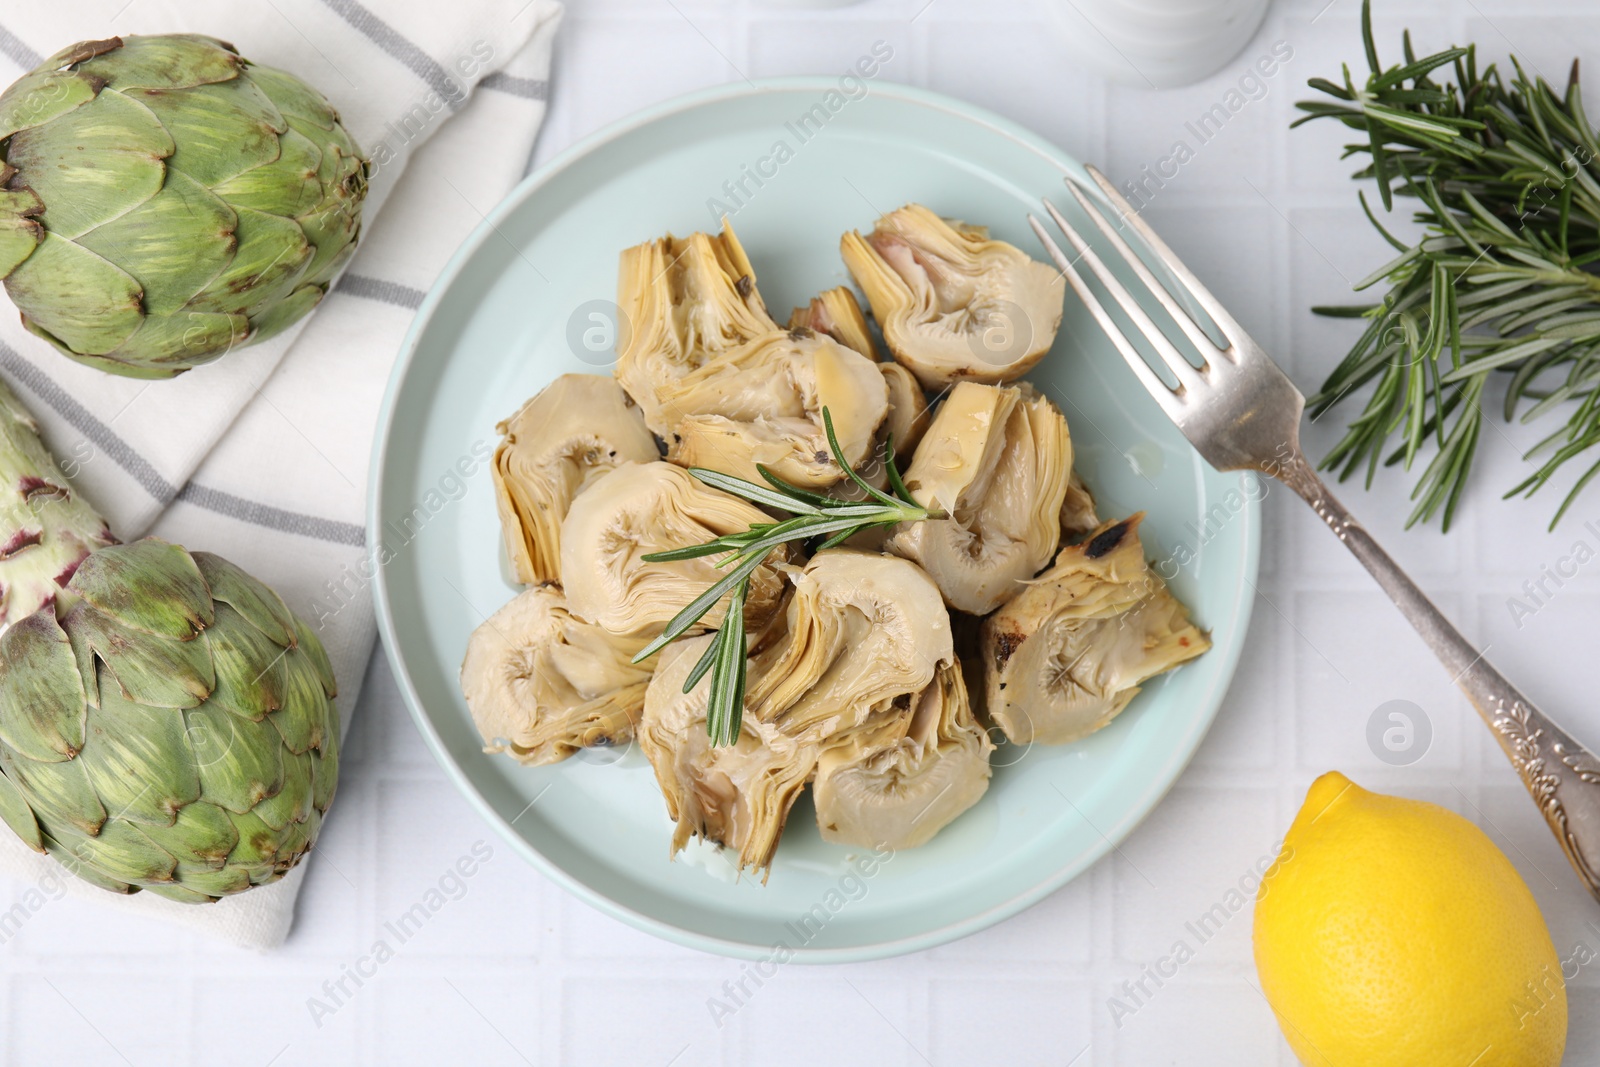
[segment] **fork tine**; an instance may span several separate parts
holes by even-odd
[[[1181,391],[1206,388],[1206,379],[1169,340],[1136,300],[1116,278],[1082,237],[1049,200],[1042,201],[1047,211],[1074,247],[1078,254],[1156,352],[1166,366],[1180,381]],[[1097,298],[1084,297],[1096,304]]]
[[[1049,254],[1096,321],[1152,396],[1174,422],[1181,423],[1184,413],[1184,399],[1157,375],[1129,340],[1079,274],[1073,263],[1054,241],[1038,218],[1030,213],[1028,221]],[[1075,246],[1090,257],[1094,254],[1075,242]],[[1075,237],[1072,231],[1067,230],[1068,237]]]
[[[1236,362],[1248,347],[1241,342],[1249,336],[1242,327],[1116,189],[1108,177],[1093,165],[1086,165],[1086,171],[1121,217],[1129,223],[1172,275],[1187,288],[1188,295],[1206,311],[1232,345],[1232,354]]]
[[[1202,356],[1220,351],[1214,341],[1201,329],[1187,309],[1181,306],[1167,288],[1155,276],[1117,230],[1076,182],[1068,178],[1065,184],[1084,212],[1105,236]]]

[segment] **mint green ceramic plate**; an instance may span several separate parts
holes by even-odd
[[[613,299],[619,250],[663,233],[713,228],[712,210],[730,208],[770,308],[781,311],[849,278],[835,250],[842,231],[870,227],[878,212],[912,201],[991,227],[996,235],[1040,255],[1023,217],[1047,194],[1063,202],[1062,176],[1080,166],[1046,141],[978,108],[923,91],[877,83],[863,99],[828,98],[834,79],[803,79],[715,89],[661,105],[594,135],[524,181],[462,245],[418,312],[390,384],[374,453],[368,536],[391,558],[376,576],[378,619],[395,673],[420,730],[460,789],[531,864],[591,904],[639,928],[696,948],[743,957],[765,956],[779,943],[809,961],[861,960],[923,949],[982,929],[1028,907],[1088,868],[1151,811],[1186,764],[1221,704],[1245,636],[1257,563],[1259,527],[1253,482],[1206,467],[1162,415],[1071,295],[1060,338],[1031,379],[1060,402],[1073,431],[1080,467],[1108,516],[1146,509],[1145,543],[1152,558],[1181,562],[1172,585],[1216,642],[1208,655],[1149,686],[1109,728],[1074,746],[997,749],[993,782],[983,800],[925,846],[896,855],[858,883],[851,850],[821,842],[808,799],[792,813],[768,881],[725,882],[703,866],[669,860],[670,825],[648,764],[637,751],[535,769],[484,754],[455,680],[470,631],[517,592],[502,576],[491,480],[484,462],[497,422],[561,372],[608,373],[607,357],[588,354],[589,302]],[[794,121],[817,105],[843,102],[821,131],[801,142]],[[735,203],[723,187],[757,168],[768,173]]]

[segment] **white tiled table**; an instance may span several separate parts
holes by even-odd
[[[258,957],[66,900],[47,904],[1,949],[7,1061],[22,1064],[336,1064],[811,1065],[1255,1065],[1293,1062],[1254,983],[1247,907],[1203,945],[1186,929],[1271,850],[1316,773],[1336,766],[1370,787],[1435,800],[1476,820],[1511,856],[1540,900],[1563,956],[1579,942],[1600,950],[1600,909],[1584,895],[1502,757],[1418,640],[1308,510],[1276,491],[1266,500],[1266,548],[1252,640],[1216,726],[1166,802],[1108,860],[1031,911],[973,938],[916,956],[853,967],[787,968],[719,1030],[705,1004],[741,964],[676,948],[606,919],[552,886],[500,844],[450,786],[414,731],[380,655],[345,750],[341,797],[311,870],[294,935],[282,951]],[[1313,319],[1310,304],[1339,301],[1386,253],[1358,212],[1335,128],[1285,129],[1306,78],[1360,59],[1355,1],[1279,0],[1260,35],[1225,72],[1196,87],[1160,93],[1111,87],[1063,62],[1040,0],[875,0],[831,14],[698,0],[578,0],[561,34],[552,109],[535,162],[608,121],[680,92],[740,77],[840,71],[880,37],[896,49],[882,76],[966,97],[1031,127],[1122,180],[1166,156],[1185,130],[1279,39],[1294,56],[1156,196],[1148,216],[1304,387],[1313,387],[1351,339],[1350,325]],[[1543,532],[1556,498],[1502,504],[1495,497],[1520,478],[1525,432],[1485,432],[1478,483],[1455,532],[1400,529],[1409,508],[1400,479],[1344,494],[1398,557],[1508,673],[1581,736],[1600,744],[1592,665],[1600,615],[1600,564],[1593,564],[1519,630],[1505,601],[1580,538],[1600,549],[1600,491],[1592,491],[1556,536]],[[1380,42],[1389,54],[1407,24],[1424,49],[1471,37],[1498,56],[1510,47],[1558,77],[1574,52],[1600,63],[1600,17],[1585,0],[1386,0]],[[438,913],[331,1014],[315,1019],[310,1006],[396,921],[481,840],[493,854]],[[1421,705],[1435,731],[1431,750],[1412,767],[1388,768],[1367,750],[1367,716],[1391,698]],[[1599,983],[1591,966],[1573,983],[1569,1064],[1600,1063]],[[1196,956],[1130,1014],[1114,1015],[1110,1001],[1183,938]],[[1332,441],[1332,427],[1308,432],[1315,455]],[[23,887],[0,886],[0,911]]]

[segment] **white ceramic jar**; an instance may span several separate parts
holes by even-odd
[[[1221,69],[1242,50],[1262,23],[1270,0],[1043,0],[1059,22],[1062,43],[1074,59],[1103,76],[1125,84],[1142,87],[1171,88],[1194,83]]]

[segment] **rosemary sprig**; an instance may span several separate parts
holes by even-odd
[[[1531,423],[1561,406],[1568,420],[1528,454],[1546,457],[1541,468],[1505,495],[1536,492],[1573,458],[1592,457],[1600,441],[1600,281],[1600,143],[1583,110],[1576,60],[1562,95],[1513,60],[1514,76],[1505,82],[1492,64],[1479,72],[1474,47],[1452,48],[1418,60],[1407,32],[1403,39],[1404,64],[1382,68],[1372,34],[1369,0],[1364,0],[1361,27],[1370,74],[1359,88],[1345,67],[1342,85],[1318,77],[1308,83],[1333,99],[1297,103],[1305,113],[1294,125],[1322,118],[1339,120],[1366,139],[1346,147],[1345,158],[1365,153],[1369,163],[1353,177],[1374,179],[1386,210],[1397,195],[1414,198],[1424,237],[1410,245],[1391,235],[1360,196],[1368,218],[1399,254],[1355,287],[1387,286],[1378,304],[1314,309],[1318,314],[1366,318],[1368,328],[1308,404],[1314,420],[1371,383],[1366,405],[1322,464],[1343,479],[1364,468],[1369,487],[1380,462],[1410,468],[1431,437],[1436,450],[1418,478],[1409,525],[1440,515],[1447,530],[1463,493],[1482,429],[1486,388],[1497,375],[1508,379],[1502,417]],[[1553,527],[1600,468],[1599,458],[1580,477],[1553,517]],[[1444,67],[1455,79],[1440,85],[1432,76]]]
[[[711,677],[706,726],[713,746],[734,744],[740,734],[746,685],[746,649],[744,610],[751,574],[778,545],[824,538],[815,550],[834,547],[862,530],[945,517],[943,512],[920,506],[906,487],[895,460],[892,436],[886,443],[884,462],[891,493],[876,489],[850,467],[837,440],[830,413],[825,406],[822,412],[826,437],[835,460],[866,499],[845,500],[793,486],[763,466],[757,467],[767,486],[708,469],[690,468],[689,473],[704,483],[769,509],[788,513],[789,519],[753,524],[747,529],[699,544],[645,555],[645,562],[669,562],[721,554],[717,567],[730,570],[670,620],[661,634],[632,659],[639,663],[687,632],[726,595],[729,602],[720,628],[686,679],[682,692],[688,693],[709,671]]]

